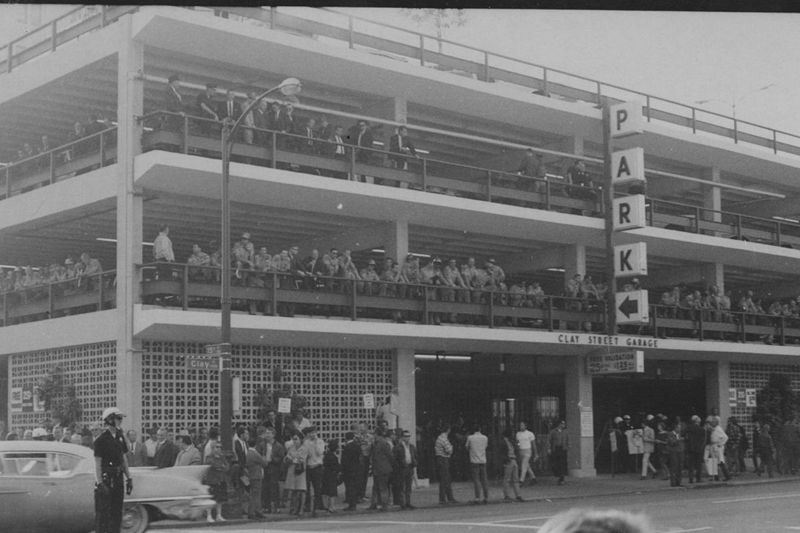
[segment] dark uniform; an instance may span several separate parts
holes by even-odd
[[[122,431],[109,428],[100,435],[94,442],[94,456],[101,459],[103,487],[99,486],[95,490],[96,533],[120,533],[121,523],[125,485],[123,481],[124,465],[124,456],[128,451],[128,447]]]

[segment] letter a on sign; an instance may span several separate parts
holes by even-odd
[[[613,203],[614,231],[619,231],[637,228],[641,228],[646,226],[645,206],[645,199],[644,195],[635,195],[619,198],[614,198]]]
[[[617,104],[610,107],[610,134],[612,138],[616,138],[641,133],[643,130],[642,111],[642,107],[641,103],[634,101]]]
[[[645,181],[644,166],[644,154],[642,148],[633,148],[625,150],[613,152],[611,157],[612,165],[612,177],[614,185],[633,181]]]

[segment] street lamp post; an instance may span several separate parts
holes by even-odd
[[[221,333],[221,346],[230,346],[231,340],[231,230],[229,185],[230,157],[235,135],[247,114],[264,98],[272,92],[279,91],[286,96],[295,95],[301,91],[301,82],[295,78],[287,78],[278,85],[263,92],[245,107],[236,122],[223,124],[221,142],[222,177],[221,186]],[[220,386],[220,437],[223,450],[229,453],[232,449],[232,415],[233,405],[231,371],[231,353],[221,353]]]
[[[708,99],[696,100],[694,104],[705,104],[713,102],[716,102],[731,106],[733,119],[735,122],[737,119],[737,115],[736,108],[738,103],[753,94],[767,90],[777,85],[777,83],[771,83],[746,93],[730,101],[726,101],[717,99]]]

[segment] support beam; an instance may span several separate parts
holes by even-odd
[[[671,287],[682,283],[691,284],[702,284],[704,287],[715,283],[722,290],[724,290],[724,265],[713,263],[706,263],[651,271],[644,281],[645,288],[662,287]]]
[[[399,406],[397,414],[398,418],[398,427],[409,430],[412,433],[411,442],[416,442],[416,405],[415,400],[416,396],[415,385],[415,354],[413,349],[398,348],[395,352],[395,359],[393,379],[393,385],[397,392],[399,399]]]
[[[586,273],[586,251],[585,246],[576,244],[564,248],[564,283],[573,278],[575,274],[579,274],[583,277]]]
[[[144,55],[143,44],[133,39],[132,24],[132,14],[121,18],[118,24],[119,28],[120,50],[118,57],[118,93],[117,112],[118,128],[117,221],[116,269],[117,273],[116,298],[116,309],[119,316],[116,334],[117,350],[117,368],[116,375],[117,405],[128,417],[125,422],[128,428],[141,429],[141,352],[138,345],[134,340],[134,307],[138,294],[138,275],[134,265],[142,262],[142,219],[143,215],[142,196],[134,189],[134,157],[140,153],[141,125],[135,117],[143,115],[143,82],[136,77],[143,67]]]
[[[340,250],[349,249],[354,251],[359,250],[367,250],[375,248],[379,248],[387,245],[387,236],[392,230],[394,222],[354,228],[344,232],[332,235],[325,235],[306,241],[298,243],[303,254],[314,248],[319,249],[321,256],[331,248],[336,248]],[[407,224],[406,226],[406,236],[407,234]]]
[[[408,221],[394,221],[387,224],[384,233],[383,246],[386,256],[393,258],[396,263],[402,263],[405,259],[409,251],[408,232]]]
[[[564,247],[556,247],[516,254],[512,254],[498,257],[498,262],[507,273],[538,271],[545,270],[549,268],[564,268],[568,258],[573,256],[572,250],[573,246],[566,246]],[[584,264],[585,262],[585,252],[584,254]]]
[[[593,391],[592,377],[586,373],[585,356],[579,354],[568,359],[565,378],[565,397],[566,411],[563,417],[566,421],[570,447],[568,451],[568,470],[571,477],[592,477],[597,475],[594,465],[594,448],[593,425],[592,421],[593,413],[592,401]]]
[[[723,428],[730,414],[730,410],[728,390],[730,386],[730,363],[727,361],[710,362],[706,363],[705,377],[706,387],[706,400],[707,414],[715,413],[721,416]]]

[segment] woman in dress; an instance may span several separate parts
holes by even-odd
[[[284,459],[288,466],[285,484],[285,489],[290,491],[290,498],[289,513],[299,517],[303,509],[305,496],[307,488],[306,472],[308,451],[303,445],[302,435],[298,432],[293,434]]]
[[[206,473],[205,484],[209,485],[209,490],[216,504],[216,522],[222,522],[226,520],[222,515],[222,506],[227,500],[227,479],[230,466],[222,451],[221,443],[217,440],[209,440],[209,451],[205,455],[205,463],[212,466]],[[206,512],[207,521],[211,523],[214,522],[211,509],[207,509]]]
[[[334,508],[338,494],[338,487],[341,470],[339,459],[337,454],[339,449],[339,443],[338,439],[332,439],[329,443],[323,459],[323,468],[322,495],[324,508],[330,513],[334,513]]]

